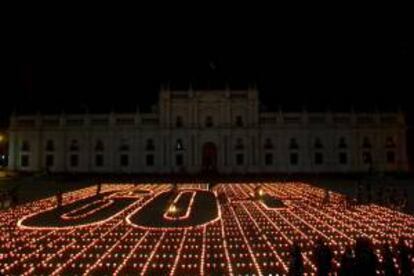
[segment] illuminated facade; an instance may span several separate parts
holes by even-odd
[[[29,171],[49,170],[56,172],[158,173],[183,172],[189,173],[210,172],[226,173],[319,172],[354,172],[367,171],[372,164],[374,169],[384,171],[406,171],[408,167],[406,149],[406,124],[402,112],[386,113],[342,113],[326,112],[322,113],[300,112],[264,112],[259,110],[258,90],[250,88],[246,90],[231,90],[203,91],[193,90],[181,91],[161,90],[156,111],[150,113],[108,114],[74,114],[21,116],[13,115],[10,122],[9,166],[10,170]]]

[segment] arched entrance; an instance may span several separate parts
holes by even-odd
[[[208,142],[203,145],[202,153],[202,171],[205,172],[215,172],[217,169],[217,148],[215,144],[211,142]]]

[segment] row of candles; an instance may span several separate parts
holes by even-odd
[[[44,274],[57,275],[62,273],[85,274],[96,274],[101,271],[117,275],[132,273],[147,274],[192,275],[196,274],[207,275],[214,273],[223,273],[231,275],[246,274],[266,275],[272,273],[286,274],[289,266],[291,246],[295,243],[301,247],[306,273],[312,276],[317,270],[311,253],[317,239],[322,239],[332,248],[334,255],[334,269],[339,270],[339,260],[347,245],[353,245],[358,237],[369,237],[374,243],[376,253],[381,260],[382,255],[379,249],[382,244],[390,242],[394,245],[398,238],[403,235],[412,238],[414,233],[414,217],[374,205],[358,206],[351,209],[345,209],[335,204],[341,200],[341,195],[332,192],[331,196],[334,206],[321,206],[317,201],[322,201],[325,191],[303,183],[295,183],[225,184],[215,186],[213,190],[217,197],[223,195],[229,199],[228,203],[219,204],[219,213],[215,219],[205,224],[192,227],[168,228],[153,228],[136,225],[127,218],[138,211],[160,194],[171,189],[173,185],[104,185],[104,191],[117,192],[117,196],[127,195],[135,189],[148,190],[148,193],[137,197],[137,201],[101,223],[92,223],[81,227],[36,229],[24,227],[24,219],[54,207],[55,202],[53,198],[27,204],[10,211],[0,212],[0,219],[5,222],[0,228],[3,238],[0,247],[0,273],[5,274],[15,274],[28,275]],[[251,200],[251,194],[259,187],[268,195],[291,200],[288,208],[269,208],[258,200]],[[93,202],[73,210],[66,215],[92,217],[99,209],[102,203]],[[93,188],[88,188],[68,194],[65,198],[68,203],[75,202],[92,196],[97,191]],[[185,214],[204,211],[193,208],[198,186],[179,187],[180,193],[190,192],[193,200],[188,204]],[[108,195],[107,202],[115,198]],[[412,248],[412,239],[407,242]],[[20,225],[15,223],[19,219]]]

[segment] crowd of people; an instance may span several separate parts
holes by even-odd
[[[313,262],[316,263],[317,275],[323,276],[335,272],[339,275],[347,276],[348,275],[365,275],[363,276],[377,275],[377,271],[383,271],[385,275],[414,275],[414,268],[411,259],[414,258],[414,249],[408,247],[403,237],[394,249],[389,244],[385,244],[381,250],[382,258],[382,262],[380,262],[369,239],[364,238],[360,238],[356,240],[354,248],[350,247],[346,248],[340,259],[340,266],[338,270],[333,269],[333,252],[322,240],[318,240],[312,253]],[[289,275],[295,276],[300,275],[304,275],[305,270],[303,256],[299,244],[293,244],[291,251],[291,260],[289,264]]]

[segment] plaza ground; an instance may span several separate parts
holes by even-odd
[[[15,208],[0,211],[0,273],[7,275],[69,275],[129,274],[152,275],[253,275],[286,274],[289,268],[291,247],[295,244],[299,245],[303,254],[305,273],[315,273],[316,269],[312,251],[317,240],[322,239],[333,251],[333,271],[338,271],[341,256],[346,246],[353,245],[360,236],[372,240],[377,257],[382,257],[382,246],[386,243],[396,244],[401,236],[407,237],[410,248],[414,248],[414,217],[386,208],[371,204],[360,205],[350,208],[343,205],[344,195],[332,191],[329,204],[323,204],[325,190],[317,186],[345,189],[344,193],[352,193],[355,181],[343,179],[310,179],[306,182],[288,180],[239,183],[239,181],[209,184],[201,182],[193,183],[187,182],[176,185],[167,177],[156,182],[123,182],[112,177],[114,184],[104,182],[101,193],[97,194],[96,179],[83,180],[74,176],[61,176],[60,189],[65,190],[63,197],[63,207],[56,208],[55,187],[57,177],[32,177],[20,180],[20,191],[23,203]],[[8,188],[15,184],[11,178],[3,181],[2,188]],[[170,208],[173,202],[177,205],[178,210]],[[35,193],[31,185],[38,185]],[[258,190],[263,198],[256,196]],[[407,180],[400,185],[409,185]],[[49,187],[51,191],[43,191]]]
[[[80,175],[63,174],[50,176],[42,175],[21,175],[13,177],[5,178],[0,177],[0,191],[7,191],[18,185],[19,203],[25,203],[45,198],[56,195],[58,191],[67,192],[95,185],[99,182],[106,183],[146,182],[161,183],[172,180],[180,182],[208,182],[212,183],[221,182],[225,183],[240,182],[250,183],[251,182],[272,182],[303,181],[319,187],[354,197],[356,197],[358,182],[365,183],[368,177],[352,175],[350,176],[343,175],[315,176],[286,176],[288,175],[276,176],[267,175],[265,176],[228,176],[208,178],[195,176],[185,177],[180,177],[144,175],[98,175],[88,174]],[[410,175],[405,175],[401,176],[387,176],[369,180],[371,184],[374,195],[379,187],[384,187],[395,188],[399,191],[406,190],[408,195],[408,201],[406,210],[402,211],[410,214],[414,214],[414,176]]]

